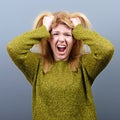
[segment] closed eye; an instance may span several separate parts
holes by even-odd
[[[58,35],[58,33],[54,33],[51,35]]]
[[[63,35],[68,36],[73,36],[69,33],[66,33]]]
[[[60,34],[58,32],[54,32],[53,31],[52,36],[56,36]]]

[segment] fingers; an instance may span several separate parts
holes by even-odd
[[[70,19],[72,22],[75,28],[78,24],[81,24],[81,22],[80,18],[76,17],[77,18],[72,18]]]
[[[50,30],[52,22],[54,18],[54,16],[45,16],[43,19],[43,25],[45,25],[48,31]]]
[[[54,18],[54,16],[45,16],[43,19],[43,25],[45,25],[48,31],[51,29],[51,25]],[[75,17],[70,19],[72,22],[75,28],[78,24],[81,24],[81,21],[79,17]]]

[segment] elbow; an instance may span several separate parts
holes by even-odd
[[[8,53],[10,53],[10,52],[12,48],[9,42],[6,47]]]
[[[11,43],[8,43],[6,47],[6,48],[9,54],[12,50],[14,48],[12,47]]]
[[[109,62],[112,58],[114,53],[114,49],[115,49],[113,45],[111,44],[105,47],[107,48],[104,50],[103,59],[105,60],[102,60],[107,62],[105,63],[109,63]]]
[[[114,53],[115,49],[113,44],[112,44],[108,46],[106,52],[106,54],[110,57],[112,57]]]
[[[112,57],[114,53],[114,49],[115,49],[113,45],[111,44],[112,43],[108,44],[102,47],[102,49],[100,49],[95,52],[94,53],[94,57],[98,60],[106,60],[107,61],[108,60],[109,61]]]
[[[7,51],[10,56],[14,56],[12,55],[15,54],[15,50],[16,52],[15,47],[15,46],[11,44],[13,43],[9,42],[6,46]]]

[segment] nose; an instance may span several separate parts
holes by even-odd
[[[59,38],[60,43],[61,42],[65,42],[65,38],[64,35],[60,35]]]

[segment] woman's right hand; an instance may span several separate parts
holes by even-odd
[[[43,25],[45,25],[48,31],[51,29],[51,25],[54,18],[54,16],[45,16],[43,19]]]

